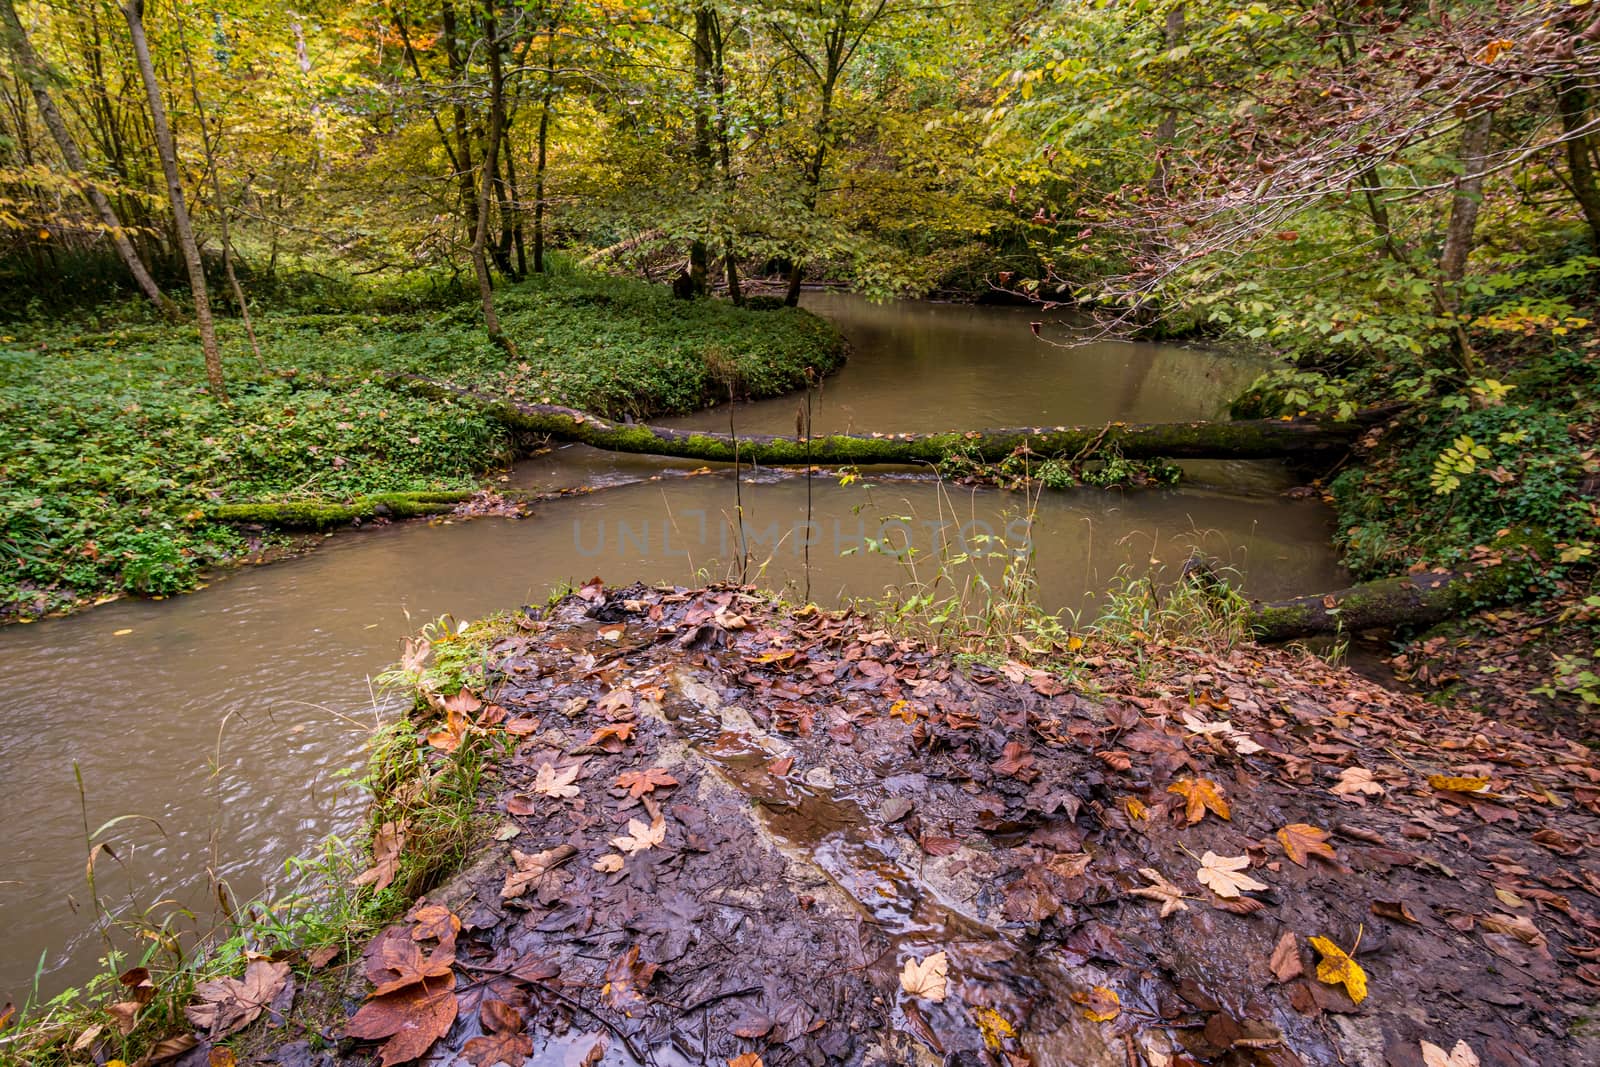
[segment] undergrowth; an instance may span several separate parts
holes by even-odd
[[[513,366],[483,336],[474,304],[380,301],[368,290],[353,293],[346,311],[265,311],[256,318],[269,370],[259,371],[237,323],[220,324],[233,404],[221,406],[205,392],[194,328],[154,322],[140,305],[123,305],[0,325],[0,620],[35,617],[111,594],[166,596],[194,588],[206,567],[247,557],[265,546],[232,526],[207,520],[206,509],[216,501],[285,500],[328,503],[376,493],[471,490],[512,458],[517,441],[484,413],[451,401],[423,399],[383,384],[386,373],[411,371],[525,400],[566,404],[610,416],[685,412],[720,397],[709,363],[733,361],[750,395],[772,395],[804,384],[807,367],[824,374],[842,359],[842,342],[830,324],[797,309],[757,313],[719,302],[674,300],[666,289],[626,280],[562,273],[509,288],[499,296],[502,321],[524,356]]]

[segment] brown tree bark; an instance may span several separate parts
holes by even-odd
[[[1460,161],[1463,171],[1456,184],[1440,260],[1440,271],[1446,286],[1446,304],[1453,311],[1459,304],[1459,285],[1464,277],[1467,261],[1473,246],[1477,219],[1481,203],[1493,114],[1486,110],[1468,118],[1463,126],[1460,149]]]
[[[1581,132],[1589,119],[1588,92],[1576,79],[1567,78],[1556,83],[1555,92],[1565,139],[1564,151],[1567,160],[1570,188],[1588,226],[1592,248],[1600,252],[1600,188],[1597,184],[1592,156],[1593,132]]]
[[[135,54],[148,101],[152,126],[164,175],[176,233],[189,278],[209,386],[214,397],[225,404],[230,400],[227,393],[202,262],[185,200],[175,145],[153,64],[142,18],[144,0],[127,0],[121,8],[129,26]]]
[[[1515,600],[1525,589],[1525,582],[1516,579],[1521,567],[1499,566],[1467,571],[1406,575],[1369,582],[1333,592],[1252,605],[1251,631],[1258,641],[1272,643],[1314,636],[1349,634],[1401,626],[1422,628],[1483,608]]]
[[[493,0],[483,0],[481,17],[490,77],[490,104],[489,127],[485,141],[481,172],[477,184],[477,210],[471,256],[478,284],[486,331],[490,339],[514,360],[518,354],[515,344],[505,335],[494,307],[492,282],[486,252],[490,224],[492,188],[498,153],[503,134],[504,108],[504,76],[498,44],[497,19]]]
[[[91,179],[84,159],[49,91],[49,75],[42,61],[31,45],[12,0],[0,0],[0,22],[23,76],[28,83],[41,116],[70,171],[77,177],[80,192],[107,230],[119,257],[123,261],[141,291],[157,308],[170,317],[176,308],[157,285],[131,241],[110,201]]]

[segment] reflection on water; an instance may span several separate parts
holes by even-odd
[[[343,778],[376,714],[367,678],[394,658],[400,637],[446,611],[462,618],[542,600],[553,583],[601,575],[613,582],[726,576],[739,556],[730,473],[683,477],[684,466],[571,446],[528,460],[512,476],[518,485],[635,483],[543,505],[532,518],[394,527],[338,537],[309,557],[228,576],[204,592],[163,602],[121,602],[85,614],[0,632],[0,754],[6,800],[0,847],[10,860],[0,884],[0,1000],[24,994],[43,953],[47,993],[92,972],[97,951],[84,882],[84,828],[132,811],[157,821],[116,827],[117,858],[100,860],[101,894],[133,913],[167,897],[209,914],[206,871],[213,870],[246,899],[281,875],[283,862],[357,823],[361,798]],[[1178,491],[1045,494],[1031,530],[1019,525],[1022,496],[951,488],[887,473],[847,487],[828,477],[805,478],[745,472],[746,542],[763,582],[803,589],[808,545],[812,596],[827,604],[930,574],[941,545],[1003,553],[1030,544],[1045,602],[1078,611],[1118,572],[1181,563],[1193,545],[1236,566],[1249,590],[1266,597],[1340,585],[1321,507],[1278,497],[1286,475],[1271,463],[1198,464],[1198,485]],[[1105,344],[1063,351],[1033,340],[1024,313],[916,304],[879,307],[831,297],[816,304],[839,319],[854,343],[853,362],[821,390],[816,429],[937,430],[959,427],[1204,417],[1257,370],[1222,357],[1167,347]],[[739,405],[733,416],[740,431],[792,432],[796,400]],[[864,537],[919,551],[901,559],[859,548]],[[679,421],[725,426],[726,410]],[[80,812],[73,763],[83,774],[87,802]]]

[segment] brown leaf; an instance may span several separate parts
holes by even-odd
[[[1365,795],[1381,795],[1386,792],[1385,787],[1373,780],[1372,772],[1362,767],[1349,767],[1341,772],[1339,780],[1330,790],[1332,794],[1353,803],[1365,804]]]
[[[992,768],[998,773],[1010,776],[1024,777],[1036,762],[1027,745],[1020,742],[1013,741],[1007,743],[1004,747],[1001,758],[992,764]]]
[[[369,968],[369,977],[374,977],[375,990],[373,996],[383,995],[408,986],[450,974],[455,961],[455,941],[440,944],[431,954],[425,957],[420,946],[406,937],[385,937],[381,943],[375,967]]]
[[[906,960],[900,976],[901,987],[907,994],[936,1003],[943,1001],[947,994],[947,981],[948,965],[946,953],[940,950],[919,961],[913,957]]]
[[[1210,888],[1220,897],[1229,899],[1239,897],[1242,891],[1257,891],[1271,888],[1243,873],[1250,865],[1249,856],[1228,857],[1220,856],[1208,849],[1201,858],[1202,865],[1197,872],[1197,879],[1204,885]]]
[[[385,1042],[381,1050],[380,1067],[388,1067],[420,1058],[440,1038],[448,1032],[456,1017],[458,1006],[453,976],[440,976],[409,985],[390,993],[370,999],[350,1020],[346,1028],[346,1035],[360,1039]]]
[[[1184,901],[1182,890],[1169,882],[1155,868],[1142,868],[1139,873],[1154,884],[1130,890],[1130,894],[1158,901],[1162,904],[1159,918],[1164,919],[1175,912],[1187,910],[1187,905]]]
[[[530,888],[535,888],[537,900],[547,906],[557,900],[561,889],[570,879],[570,875],[558,869],[577,852],[577,848],[564,844],[531,855],[513,848],[512,857],[515,866],[508,873],[500,894],[502,901],[521,897]]]
[[[1414,925],[1419,923],[1404,901],[1395,901],[1373,900],[1370,909],[1374,915],[1408,923]]]
[[[1337,864],[1337,856],[1334,850],[1327,842],[1329,836],[1326,831],[1305,823],[1292,823],[1277,831],[1277,837],[1289,859],[1299,866],[1306,867],[1308,854],[1320,856]]]
[[[574,783],[582,768],[582,764],[575,764],[558,772],[553,763],[547,761],[538,768],[532,790],[538,794],[560,800],[576,797],[582,792]]]
[[[236,1032],[256,1019],[284,985],[290,974],[290,965],[286,962],[275,963],[257,959],[248,965],[241,979],[225,978],[199,983],[194,988],[195,1002],[186,1007],[185,1014],[190,1022],[214,1040]]]
[[[374,866],[353,880],[356,885],[372,885],[375,890],[381,891],[389,886],[398,872],[399,863],[405,841],[405,823],[391,821],[383,823],[373,837],[372,849]]]
[[[595,730],[586,743],[590,745],[597,745],[611,752],[621,752],[624,743],[631,738],[636,727],[636,722],[620,722],[606,725]]]
[[[501,1063],[519,1067],[532,1055],[533,1045],[531,1037],[525,1031],[521,1014],[510,1005],[495,999],[485,999],[479,1010],[479,1021],[485,1035],[466,1040],[462,1050],[463,1056],[477,1067],[489,1067]]]
[[[658,817],[648,826],[637,818],[630,818],[626,835],[611,838],[610,843],[624,853],[631,854],[648,850],[662,843],[665,837],[666,827],[663,819]]]
[[[460,919],[447,908],[441,905],[434,904],[425,906],[415,911],[410,917],[413,924],[411,934],[412,940],[434,939],[442,943],[449,942],[453,943],[461,928]]]
[[[1279,982],[1286,983],[1302,975],[1304,971],[1296,934],[1292,931],[1286,931],[1276,945],[1269,961],[1269,967]]]
[[[1208,809],[1224,820],[1231,820],[1230,810],[1216,783],[1208,778],[1190,778],[1180,780],[1169,786],[1167,791],[1183,796],[1186,800],[1186,821],[1190,826],[1200,822]]]
[[[678,780],[662,767],[650,767],[643,771],[628,771],[618,776],[615,786],[628,790],[629,796],[636,799],[659,788],[675,786],[679,784]]]
[[[615,1010],[631,1016],[633,1012],[646,1007],[648,1003],[643,991],[649,984],[657,969],[658,964],[639,961],[640,949],[636,944],[611,962],[605,974],[606,983],[602,991],[611,1007]]]

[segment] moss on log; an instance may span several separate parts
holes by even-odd
[[[396,375],[391,381],[425,396],[471,402],[512,428],[579,442],[607,451],[667,456],[711,462],[745,461],[766,466],[823,465],[909,465],[937,463],[956,450],[988,462],[999,462],[1024,446],[1043,456],[1114,452],[1130,458],[1266,458],[1345,450],[1362,431],[1391,414],[1391,409],[1374,409],[1344,423],[1305,419],[1143,424],[1111,423],[1103,426],[1013,428],[925,434],[855,435],[840,434],[804,439],[764,435],[738,436],[637,424],[614,424],[595,415],[559,406],[515,401],[413,375]]]
[[[1272,643],[1314,636],[1398,627],[1425,627],[1483,608],[1513,601],[1525,592],[1530,574],[1528,567],[1509,561],[1501,565],[1451,572],[1426,572],[1368,582],[1333,592],[1253,605],[1252,631],[1259,642]]]
[[[357,497],[347,502],[290,501],[286,502],[259,501],[216,505],[208,510],[207,517],[215,521],[234,523],[253,523],[290,528],[322,529],[346,524],[358,519],[375,516],[406,518],[447,513],[474,496],[472,491],[439,492],[383,493]]]

